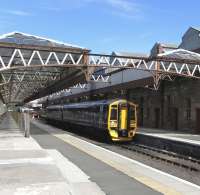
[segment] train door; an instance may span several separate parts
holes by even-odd
[[[129,120],[128,127],[130,130],[134,130],[136,127],[136,106],[130,105],[129,108],[129,113],[128,120],[129,118],[128,122]]]
[[[128,109],[127,104],[122,103],[122,104],[119,105],[119,130],[126,130],[127,128],[127,123],[128,113]]]

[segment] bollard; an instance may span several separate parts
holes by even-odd
[[[30,136],[30,116],[28,111],[27,111],[23,113],[24,117],[24,125],[25,133],[25,137],[29,138]]]
[[[24,126],[23,128],[24,125],[23,118],[23,114],[24,113],[20,112],[20,128],[23,132],[24,130]]]
[[[22,123],[22,113],[20,112],[18,112],[18,123],[19,129],[23,130]]]

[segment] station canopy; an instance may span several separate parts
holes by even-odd
[[[5,34],[0,37],[0,97],[5,103],[26,102],[55,92],[64,88],[67,88],[81,82],[85,82],[84,68],[77,67],[73,66],[73,60],[80,61],[84,60],[83,56],[80,60],[80,56],[89,52],[89,50],[82,47],[61,42],[46,38],[31,35],[19,32],[12,32],[14,33]],[[68,66],[61,66],[60,64],[68,64]]]
[[[182,49],[177,49],[169,51],[153,56],[140,56],[120,54],[111,55],[101,54],[93,54],[87,49],[82,47],[61,42],[46,38],[26,34],[18,32],[14,32],[0,36],[0,99],[3,99],[4,103],[24,103],[52,94],[61,90],[66,89],[78,84],[83,84],[92,79],[99,82],[99,79],[105,80],[102,75],[96,75],[95,69],[103,73],[102,69],[116,68],[120,71],[124,69],[131,69],[142,70],[150,72],[154,81],[154,88],[158,89],[160,81],[166,78],[173,80],[172,76],[179,76],[200,79],[200,54]],[[134,75],[132,79],[134,80]]]

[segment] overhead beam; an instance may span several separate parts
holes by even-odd
[[[63,89],[68,88],[76,83],[82,82],[86,81],[85,76],[82,72],[80,75],[80,71],[76,71],[76,72],[71,74],[70,76],[68,75],[61,80],[58,81],[52,85],[49,86],[44,89],[41,90],[36,93],[35,93],[29,97],[28,97],[23,101],[26,103],[35,99],[37,99],[54,93]]]

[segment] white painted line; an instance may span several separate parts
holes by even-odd
[[[48,157],[44,157],[46,158],[31,158],[17,159],[1,160],[0,161],[0,165],[4,165],[17,164],[31,163],[32,164],[54,164],[52,158]]]
[[[51,157],[52,157],[55,162],[57,166],[60,170],[62,174],[66,179],[68,181],[71,183],[77,183],[86,182],[90,182],[89,179],[90,177],[84,173],[81,169],[66,158],[59,152],[56,150],[48,149],[50,150],[46,150]]]

